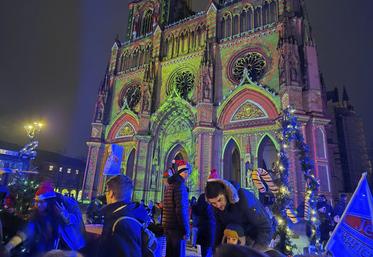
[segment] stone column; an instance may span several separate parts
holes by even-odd
[[[196,150],[197,155],[196,160],[198,167],[199,176],[198,177],[199,181],[198,182],[198,189],[201,194],[204,190],[204,187],[211,169],[216,167],[212,167],[213,151],[214,146],[213,142],[215,129],[210,127],[196,127],[193,132],[197,139]]]
[[[104,150],[104,145],[100,142],[87,142],[88,148],[88,154],[85,172],[83,180],[82,197],[83,200],[89,200],[96,196],[99,193],[101,193],[101,188],[99,184],[100,178],[101,173],[100,168],[102,162],[102,158]]]
[[[146,177],[151,174],[150,173],[148,162],[148,147],[151,137],[152,136],[146,135],[136,135],[135,138],[137,141],[137,145],[135,163],[135,171],[134,188],[134,192],[133,199],[137,201],[142,200],[145,196],[146,182],[148,178]]]

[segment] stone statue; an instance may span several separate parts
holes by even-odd
[[[203,99],[210,100],[211,98],[211,88],[212,84],[209,72],[208,71],[204,73],[203,80]]]
[[[104,107],[104,96],[101,94],[100,94],[97,101],[96,116],[96,120],[100,120],[101,121],[103,117]]]

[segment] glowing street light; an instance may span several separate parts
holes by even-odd
[[[24,126],[25,129],[29,138],[31,139],[35,138],[38,133],[39,133],[41,129],[44,125],[40,122],[33,122],[32,124],[28,124]]]

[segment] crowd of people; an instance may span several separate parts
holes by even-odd
[[[88,235],[85,230],[82,212],[77,202],[73,198],[56,193],[50,183],[42,183],[35,194],[35,204],[30,216],[26,221],[15,213],[12,202],[16,200],[11,196],[7,196],[4,201],[4,207],[0,214],[2,227],[0,236],[3,243],[0,252],[0,256],[16,256],[49,257],[53,256],[120,257],[162,256],[171,257],[184,257],[186,253],[186,244],[188,240],[193,247],[201,246],[201,257],[248,256],[285,256],[269,246],[273,236],[275,227],[265,206],[253,193],[233,182],[220,178],[216,170],[212,170],[205,187],[204,194],[190,199],[186,182],[191,171],[190,165],[181,159],[163,173],[164,194],[163,201],[157,204],[150,200],[146,206],[143,200],[138,203],[132,201],[133,189],[133,181],[125,175],[110,176],[106,180],[104,196],[97,196],[87,208],[86,223],[102,224],[102,231],[96,236]],[[330,233],[342,214],[347,202],[346,196],[342,195],[339,203],[333,209],[324,196],[320,196],[317,204],[320,220],[321,242],[327,242]],[[166,244],[165,256],[162,252],[159,238],[165,238]]]

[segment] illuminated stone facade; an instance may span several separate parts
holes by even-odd
[[[310,28],[299,0],[258,0],[210,2],[206,10],[196,13],[191,12],[187,4],[179,0],[161,0],[143,1],[139,0],[129,4],[127,39],[124,43],[116,41],[111,50],[111,56],[105,78],[99,91],[91,137],[87,143],[89,147],[83,197],[89,198],[102,191],[104,179],[102,172],[110,144],[119,144],[125,146],[122,161],[123,172],[135,180],[135,199],[154,199],[158,201],[162,198],[162,174],[174,158],[182,158],[192,163],[193,171],[188,183],[192,195],[202,191],[210,170],[215,167],[223,177],[238,181],[244,187],[253,188],[249,177],[252,169],[259,167],[270,169],[280,147],[275,134],[279,127],[276,122],[283,109],[290,105],[294,106],[315,163],[316,174],[321,179],[321,191],[327,195],[331,192],[325,126],[329,122],[325,115],[323,100],[323,88],[320,81],[316,49],[310,33]],[[290,185],[294,193],[301,199],[304,188],[303,174],[297,160],[296,149],[290,148]]]

